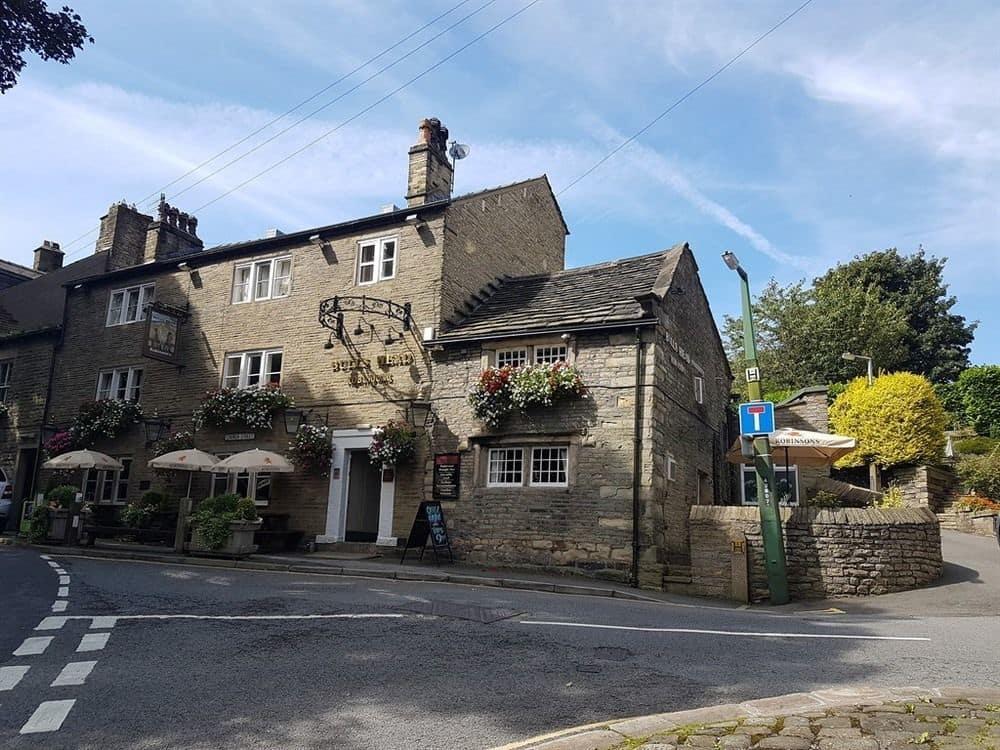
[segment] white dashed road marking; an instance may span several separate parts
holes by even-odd
[[[62,586],[58,588],[57,597],[63,598],[67,598],[69,595],[69,586]]]
[[[29,666],[10,666],[6,667],[0,667],[0,691],[8,691],[13,689],[22,679],[29,670]]]
[[[32,637],[26,638],[18,648],[13,653],[14,656],[22,656],[42,654],[48,647],[53,640],[53,636],[41,636],[39,637]]]
[[[77,619],[93,619],[89,629],[94,629],[113,628],[116,624],[118,618],[114,616],[98,616],[90,618],[77,616]]]
[[[59,729],[75,703],[75,699],[68,700],[46,701],[40,704],[33,714],[20,730],[20,734],[51,732]]]
[[[59,563],[49,560],[48,565],[52,567],[57,569],[61,567]]]
[[[67,620],[67,617],[50,616],[43,619],[38,626],[35,627],[35,630],[56,630],[61,629]]]
[[[60,574],[59,579],[59,585],[69,585],[70,581],[70,575]]]
[[[646,632],[657,633],[687,634],[744,637],[771,638],[867,640],[884,641],[911,641],[928,642],[932,640],[926,637],[859,635],[849,634],[768,632],[711,630],[703,629],[643,627],[609,625],[553,621],[536,621],[522,620],[521,624],[534,625]]]
[[[62,612],[66,610],[68,603],[66,600],[58,600],[53,603],[52,608],[51,608],[53,612]]]
[[[72,662],[66,665],[49,687],[75,686],[83,685],[98,661],[83,661],[81,662]]]
[[[54,569],[57,574],[61,576],[68,575],[67,571],[65,570],[60,567],[57,567]]]
[[[106,645],[111,634],[106,632],[102,633],[84,634],[79,645],[76,650],[77,653],[96,651],[102,650]]]
[[[41,556],[40,554],[41,559],[48,561],[52,559],[51,558],[49,555],[42,554]]]

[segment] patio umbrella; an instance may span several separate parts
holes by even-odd
[[[856,439],[847,436],[786,428],[780,428],[769,435],[770,444],[776,455],[785,457],[785,466],[794,465],[827,466],[856,448]],[[743,456],[738,439],[727,454],[727,459],[732,463],[752,463],[752,459]]]
[[[191,472],[188,483],[187,496],[190,497],[193,473],[199,471],[211,472],[213,468],[220,460],[212,454],[193,448],[169,452],[148,461],[148,466],[157,469],[171,469]]]
[[[289,473],[294,471],[294,465],[285,458],[279,454],[258,449],[252,449],[235,454],[214,465],[211,470],[216,473],[228,473],[232,474],[265,472],[270,473]]]
[[[119,461],[108,455],[95,451],[84,449],[61,454],[43,463],[42,467],[46,469],[59,470],[70,470],[83,469],[82,494],[86,494],[86,487],[91,469],[117,471],[123,470],[123,466]]]

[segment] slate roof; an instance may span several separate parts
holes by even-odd
[[[0,338],[55,328],[62,326],[66,290],[64,285],[91,276],[103,273],[106,268],[107,254],[101,253],[87,256],[64,267],[0,291]]]
[[[440,342],[496,337],[502,334],[515,334],[602,326],[617,323],[625,324],[648,320],[638,299],[650,296],[662,296],[669,288],[676,264],[688,245],[680,244],[670,250],[547,274],[506,278],[495,293],[450,330],[435,339]]]

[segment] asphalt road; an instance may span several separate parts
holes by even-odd
[[[0,667],[29,666],[19,684],[0,694],[0,746],[8,748],[414,748],[482,748],[578,723],[842,685],[998,686],[999,617],[992,605],[1000,580],[1000,556],[971,540],[957,549],[975,548],[956,566],[970,570],[981,551],[982,571],[958,573],[953,583],[925,591],[922,611],[908,598],[894,611],[891,597],[883,597],[877,612],[837,614],[722,609],[679,602],[660,604],[455,585],[271,573],[56,557],[72,579],[65,622],[48,621],[53,630],[31,631],[49,611],[53,587],[36,577],[56,579],[34,552],[0,547],[0,566],[5,581],[34,575],[36,594],[5,596],[0,625]],[[22,637],[54,636],[44,654],[11,657]],[[951,611],[933,602],[952,601],[957,590],[972,598]],[[65,712],[57,730],[20,735],[23,726],[50,726]],[[103,648],[77,653],[86,635],[91,649],[108,634]],[[43,702],[49,707],[30,724]]]

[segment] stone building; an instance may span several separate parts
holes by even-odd
[[[0,350],[13,361],[12,387],[35,388],[8,398],[17,413],[4,443],[3,461],[18,442],[38,445],[42,427],[70,425],[82,405],[101,399],[138,400],[147,423],[169,424],[170,432],[193,429],[193,416],[207,391],[273,384],[292,397],[308,424],[329,427],[334,456],[329,477],[305,472],[232,478],[195,475],[195,499],[232,488],[255,499],[265,513],[289,514],[290,524],[321,544],[354,540],[393,547],[406,536],[419,502],[432,496],[435,456],[460,461],[459,496],[444,503],[457,552],[476,559],[601,571],[657,588],[688,565],[687,516],[691,504],[727,501],[725,408],[731,377],[691,250],[683,243],[670,251],[564,271],[566,225],[545,176],[461,196],[451,196],[453,171],[445,152],[448,131],[434,119],[421,122],[418,141],[409,151],[406,205],[346,222],[205,249],[196,219],[162,201],[155,218],[121,202],[102,217],[95,255],[0,293],[0,310],[21,310],[13,294],[59,283],[38,333],[25,337],[31,324],[19,324]],[[485,366],[557,361],[575,365],[587,387],[587,396],[488,429],[473,418],[467,392]],[[93,474],[86,492],[97,502],[126,503],[152,487],[179,494],[186,478],[162,476],[145,467],[154,450],[141,423],[93,446],[123,461],[124,471]],[[285,452],[291,437],[279,412],[269,428],[203,427],[195,434],[198,447],[221,456],[255,447]],[[366,454],[376,428],[391,420],[409,422],[420,406],[432,416],[419,428],[415,460],[380,472]],[[489,480],[501,458],[507,462],[504,483]],[[29,365],[36,340],[45,354]]]

